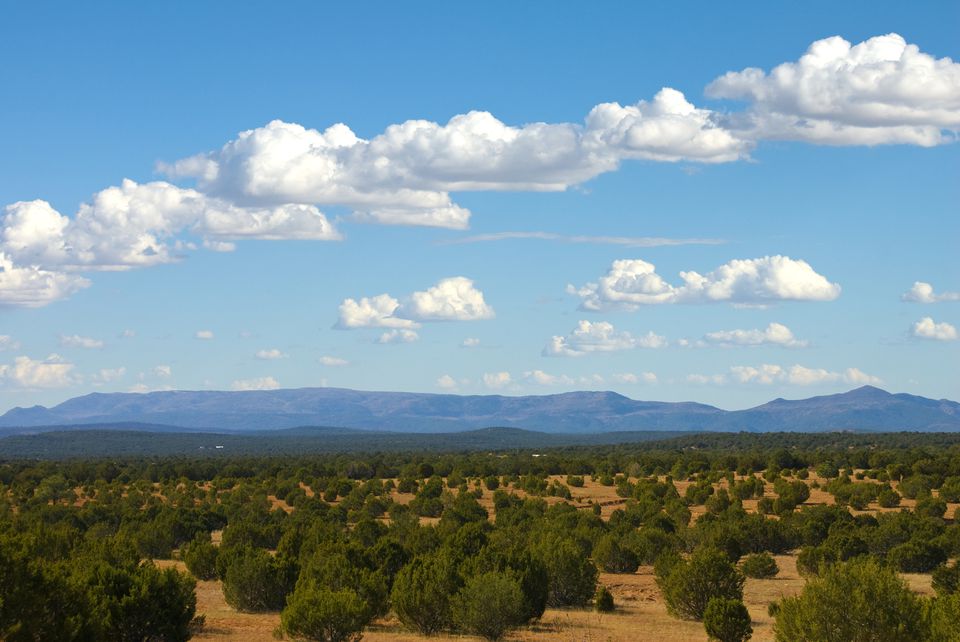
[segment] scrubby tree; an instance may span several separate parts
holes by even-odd
[[[724,553],[714,548],[705,547],[695,551],[689,560],[677,559],[673,563],[658,566],[656,581],[664,597],[669,612],[676,617],[698,620],[702,618],[709,600],[714,597],[742,600],[744,577],[730,561]]]
[[[247,547],[234,555],[226,568],[223,580],[223,591],[225,600],[229,605],[242,612],[278,611],[283,607],[287,593],[292,588],[290,575],[291,571],[284,563],[270,555],[263,549]]]
[[[704,626],[707,634],[710,638],[719,642],[744,642],[752,636],[751,618],[742,600],[714,597],[709,600],[703,618]]]
[[[441,552],[430,555],[418,557],[399,571],[395,579],[391,595],[393,606],[399,619],[404,625],[425,635],[430,635],[450,627],[451,623],[450,600],[459,588],[460,581],[452,560]]]
[[[579,546],[569,538],[552,536],[545,538],[534,548],[534,554],[546,565],[549,582],[548,605],[557,607],[572,606],[581,606],[587,604],[595,592],[598,573],[596,567]]]
[[[216,565],[218,550],[212,543],[208,533],[200,533],[182,550],[182,558],[188,570],[199,580],[213,580],[217,577]]]
[[[451,601],[451,611],[454,624],[462,631],[477,635],[487,640],[496,641],[502,639],[505,634],[513,628],[526,622],[524,615],[523,594],[519,584],[510,574],[493,571],[469,578],[463,587]]]
[[[827,640],[834,642],[907,642],[925,640],[926,633],[922,602],[892,570],[869,559],[857,559],[846,563],[833,565],[825,569],[821,576],[810,579],[799,596],[785,598],[780,602],[774,629],[777,641],[784,642]]]
[[[637,557],[631,549],[623,546],[615,535],[609,533],[597,543],[593,551],[593,558],[597,565],[606,572],[613,573],[635,573],[639,565]]]
[[[602,613],[613,612],[615,609],[614,597],[607,587],[601,585],[598,589],[594,599],[594,607],[596,611]]]
[[[304,583],[295,590],[281,614],[281,627],[284,633],[296,639],[315,640],[321,642],[358,642],[362,637],[362,630],[369,620],[369,607],[354,591],[347,589],[336,591],[321,587],[313,583]]]
[[[768,553],[764,552],[747,556],[741,564],[741,569],[746,577],[758,579],[766,579],[776,576],[779,571],[779,568],[773,556]]]

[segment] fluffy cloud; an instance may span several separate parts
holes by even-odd
[[[921,338],[942,341],[952,341],[958,339],[958,333],[956,328],[952,325],[946,322],[937,323],[930,317],[924,317],[913,325],[912,332],[914,336]]]
[[[437,379],[436,382],[437,387],[446,390],[454,390],[458,388],[458,382],[452,377],[448,374],[444,374]]]
[[[214,151],[158,166],[169,178],[192,180],[193,189],[161,181],[140,184],[129,179],[96,193],[71,216],[64,216],[43,199],[10,204],[0,219],[0,305],[39,307],[67,297],[90,284],[81,271],[130,269],[170,262],[191,250],[232,251],[236,240],[337,239],[341,236],[317,206],[347,207],[357,221],[466,229],[471,213],[453,201],[451,192],[494,190],[561,191],[617,169],[625,161],[723,163],[748,158],[751,147],[762,139],[794,139],[827,144],[907,143],[929,146],[955,139],[960,125],[960,65],[947,58],[936,59],[893,33],[854,45],[836,36],[815,42],[798,61],[784,63],[767,72],[754,68],[724,74],[707,87],[708,96],[748,101],[744,112],[722,113],[694,105],[680,92],[670,87],[634,104],[602,103],[593,107],[581,122],[506,124],[484,110],[455,115],[444,123],[416,119],[394,124],[370,139],[359,138],[346,124],[335,124],[322,131],[277,120],[243,132]],[[691,272],[688,284],[677,288],[651,280],[643,289],[625,292],[627,305],[689,298],[721,301],[723,283],[702,284],[700,275]],[[597,237],[566,237],[534,232],[519,235],[570,241],[649,245],[714,242],[710,239],[628,239]],[[835,298],[839,290],[825,281],[813,284],[817,299]]]
[[[104,347],[104,342],[98,339],[76,335],[60,335],[60,343],[61,347],[91,349],[100,349]]]
[[[386,293],[372,297],[364,297],[358,300],[351,298],[346,299],[339,305],[339,318],[334,327],[340,329],[350,329],[370,327],[414,328],[420,326],[415,321],[394,316],[400,305],[399,301]]]
[[[482,377],[482,382],[487,388],[494,389],[501,389],[507,386],[512,382],[512,378],[509,372],[497,372],[495,373],[484,373]]]
[[[842,145],[869,145],[898,143],[932,146],[954,139],[960,127],[960,65],[949,58],[936,59],[895,33],[872,38],[855,45],[837,36],[815,41],[798,61],[783,63],[767,73],[755,67],[728,73],[714,80],[705,90],[709,97],[748,100],[748,111],[725,120],[726,125],[745,138],[801,140],[814,143]]]
[[[152,373],[156,376],[160,378],[168,378],[172,376],[172,369],[170,365],[161,364],[161,365],[156,366],[152,369]]]
[[[413,330],[420,327],[421,322],[456,321],[469,321],[493,318],[495,310],[485,302],[483,293],[476,288],[473,281],[464,277],[451,277],[443,279],[434,286],[424,291],[414,291],[403,303],[388,294],[382,294],[372,297],[364,297],[359,299],[347,298],[340,304],[338,321],[333,326],[338,329],[349,329],[376,327]],[[396,337],[405,336],[400,333],[384,333]],[[411,331],[406,336],[417,335]]]
[[[476,338],[465,338],[461,344],[461,347],[468,348],[472,348],[480,346],[480,339]]]
[[[278,380],[271,376],[266,377],[237,380],[233,381],[231,387],[233,390],[240,391],[274,390],[280,387]]]
[[[772,321],[765,329],[740,330],[740,329],[707,333],[704,337],[705,343],[726,346],[759,346],[770,345],[794,348],[807,346],[807,342],[796,339],[793,333],[787,326]]]
[[[199,340],[210,340],[214,339],[214,333],[209,330],[199,330],[195,332],[194,337]]]
[[[279,350],[280,349],[262,349],[257,351],[254,356],[260,360],[279,360],[287,357],[288,355]]]
[[[250,239],[276,240],[291,239],[331,240],[341,238],[324,216],[311,206],[299,204],[280,204],[268,207],[240,207],[219,199],[210,198],[195,190],[181,188],[166,182],[137,183],[126,178],[120,185],[107,188],[95,194],[90,203],[82,204],[73,218],[62,215],[41,199],[7,205],[0,230],[0,248],[20,263],[48,267],[118,270],[170,262],[176,258],[177,241],[183,233],[188,232],[211,240]]]
[[[661,348],[667,345],[666,339],[651,332],[639,337],[635,337],[627,331],[618,331],[608,322],[593,322],[581,319],[576,328],[566,336],[553,336],[541,353],[545,356],[570,356],[575,357],[597,352],[610,352],[641,348]]]
[[[416,331],[407,329],[393,329],[385,332],[380,335],[375,343],[384,344],[389,344],[412,343],[419,340],[419,335]]]
[[[638,374],[632,373],[620,373],[612,375],[611,379],[615,382],[620,383],[629,384],[646,383],[650,384],[659,382],[656,374],[652,372],[643,372]]]
[[[61,388],[71,386],[79,381],[73,374],[74,364],[65,361],[58,355],[52,354],[43,360],[34,360],[26,356],[15,357],[13,364],[0,364],[0,381],[8,387],[19,389]]]
[[[126,368],[122,367],[110,369],[110,368],[101,369],[91,376],[92,383],[97,386],[112,382],[122,378],[126,372]]]
[[[906,302],[925,303],[935,303],[949,301],[960,301],[960,292],[955,292],[951,291],[939,293],[935,293],[933,286],[927,282],[916,281],[908,292],[901,295],[901,300]]]
[[[494,318],[494,310],[484,300],[483,293],[476,288],[473,281],[464,277],[453,277],[441,280],[437,285],[425,291],[417,291],[412,294],[409,301],[403,305],[400,316],[421,321],[467,321]]]
[[[216,151],[159,166],[170,177],[193,178],[202,191],[238,202],[334,204],[351,208],[359,218],[382,223],[464,228],[471,213],[451,201],[450,191],[509,190],[557,191],[615,169],[623,159],[642,159],[664,161],[730,162],[746,156],[749,144],[718,125],[715,113],[693,106],[680,92],[665,87],[650,100],[625,106],[615,103],[598,104],[581,123],[535,123],[519,126],[507,125],[488,112],[476,111],[454,116],[445,125],[425,120],[412,120],[390,126],[370,140],[361,139],[345,124],[336,124],[323,131],[277,120],[257,129],[245,131]]]
[[[90,285],[89,280],[77,275],[43,269],[36,266],[24,266],[15,264],[9,255],[0,250],[0,306],[13,306],[30,308],[41,307],[58,300],[65,298]]]
[[[119,270],[156,265],[176,260],[183,249],[193,249],[197,244],[184,240],[185,235],[200,236],[205,247],[219,251],[231,249],[226,241],[232,239],[282,240],[287,239],[333,240],[341,237],[328,221],[313,205],[289,203],[243,207],[165,182],[139,183],[125,179],[120,185],[107,188],[93,195],[91,202],[82,204],[73,217],[64,216],[44,200],[22,201],[6,206],[0,222],[0,303],[31,307],[37,307],[68,296],[90,283],[74,273],[83,270]]]
[[[626,259],[614,261],[607,273],[595,283],[589,283],[579,288],[568,286],[568,292],[582,298],[581,309],[594,311],[612,309],[635,310],[641,305],[686,303],[728,302],[738,304],[766,304],[779,301],[828,301],[839,297],[840,286],[827,280],[804,261],[778,255],[751,259],[733,260],[704,275],[691,271],[680,272],[684,285],[673,286],[656,273],[654,264],[638,259]]]
[[[786,384],[806,386],[828,383],[841,382],[854,385],[875,384],[883,383],[880,379],[855,368],[848,368],[841,372],[832,371],[820,368],[809,368],[798,364],[788,367],[771,364],[763,364],[758,366],[731,366],[728,374],[703,375],[699,374],[689,375],[686,379],[689,383],[719,385],[730,383],[770,385],[775,384]]]
[[[349,365],[349,361],[345,359],[333,356],[325,355],[319,358],[318,360],[320,364],[325,366],[332,367],[340,367],[344,366]]]
[[[562,385],[573,385],[576,381],[567,375],[552,375],[540,370],[534,370],[523,373],[524,379],[536,384],[545,386]]]
[[[10,335],[0,335],[0,351],[17,350],[20,348],[20,343],[12,338]]]

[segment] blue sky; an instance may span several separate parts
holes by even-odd
[[[937,398],[960,398],[960,242],[957,132],[960,124],[960,52],[955,32],[960,3],[739,3],[733,8],[690,3],[485,3],[481,5],[370,3],[171,3],[162,6],[27,4],[0,9],[0,409],[58,401],[86,392],[329,386],[473,394],[542,394],[577,389],[613,389],[636,399],[699,400],[729,408],[845,390],[866,383]]]

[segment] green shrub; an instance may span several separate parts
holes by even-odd
[[[950,566],[945,565],[934,570],[932,577],[932,586],[939,596],[951,595],[960,592],[960,560],[957,560]]]
[[[295,590],[281,614],[281,627],[284,633],[296,639],[316,640],[322,642],[358,642],[362,637],[362,630],[369,620],[367,604],[353,591],[348,589],[336,591],[320,587],[310,583],[304,583]]]
[[[518,582],[508,574],[492,571],[470,578],[463,587],[451,601],[452,622],[462,631],[493,641],[500,640],[511,629],[525,622],[523,605],[524,597]]]
[[[706,632],[711,639],[721,642],[744,642],[752,636],[751,618],[744,604],[741,600],[714,597],[709,600],[704,613],[703,620]]]
[[[753,554],[746,557],[741,564],[741,569],[746,577],[758,579],[766,579],[776,576],[779,571],[778,565],[772,555],[765,552]]]
[[[886,508],[892,508],[900,505],[901,497],[897,492],[889,488],[880,491],[877,498],[879,506]]]
[[[211,542],[209,534],[204,533],[199,535],[182,550],[182,558],[187,568],[194,577],[201,580],[212,580],[217,578],[216,566],[218,550]]]
[[[677,618],[702,620],[708,601],[714,597],[742,600],[744,577],[730,561],[727,555],[715,548],[702,548],[695,551],[688,561],[680,559],[671,564],[659,565],[656,581],[664,597],[669,612]]]
[[[245,612],[279,611],[283,606],[291,584],[288,569],[283,568],[281,562],[262,549],[246,548],[238,552],[229,562],[223,578],[223,591],[226,602],[238,611]]]
[[[567,486],[573,487],[580,488],[584,486],[584,479],[582,476],[574,475],[568,475],[566,480]]]
[[[926,633],[922,602],[891,569],[882,566],[870,559],[858,559],[844,564],[837,564],[825,569],[822,575],[809,580],[799,596],[785,598],[781,601],[774,628],[776,639],[781,642],[793,642],[801,640],[821,640],[833,642],[907,642],[924,640]]]
[[[446,555],[437,553],[427,556],[418,557],[399,571],[395,579],[391,594],[391,601],[398,617],[404,625],[419,632],[423,635],[430,635],[451,627],[450,600],[459,588],[460,581],[452,562]]]
[[[918,499],[915,509],[916,514],[923,516],[941,518],[945,515],[947,508],[946,503],[941,499],[930,496],[925,496]]]
[[[549,583],[548,605],[556,607],[586,605],[595,593],[598,572],[596,567],[579,546],[569,538],[555,536],[542,539],[532,552],[546,565]]]
[[[615,605],[613,595],[606,587],[601,585],[598,589],[594,598],[594,607],[596,611],[602,613],[613,612],[615,609]]]
[[[939,642],[955,642],[960,639],[960,593],[954,593],[950,595],[940,596],[928,601],[927,616],[930,628],[928,640]]]
[[[613,573],[633,573],[637,571],[639,564],[636,555],[629,548],[622,546],[614,535],[606,535],[594,546],[593,557],[597,565],[606,572]]]
[[[903,544],[896,546],[889,551],[887,559],[895,567],[902,572],[921,573],[928,572],[945,563],[947,559],[947,555],[941,547],[924,540],[912,540]]]

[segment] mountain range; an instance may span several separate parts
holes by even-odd
[[[457,432],[489,427],[511,427],[557,434],[575,434],[622,431],[784,431],[811,432],[845,430],[882,431],[960,431],[960,403],[905,394],[893,394],[869,385],[844,393],[794,400],[777,399],[750,409],[731,411],[693,402],[638,401],[613,392],[574,392],[539,396],[463,395],[363,391],[335,388],[310,388],[257,391],[168,391],[145,393],[94,393],[77,397],[52,407],[15,408],[0,416],[0,436],[109,425],[153,432],[199,431],[237,433],[309,426],[318,426],[414,433]]]

